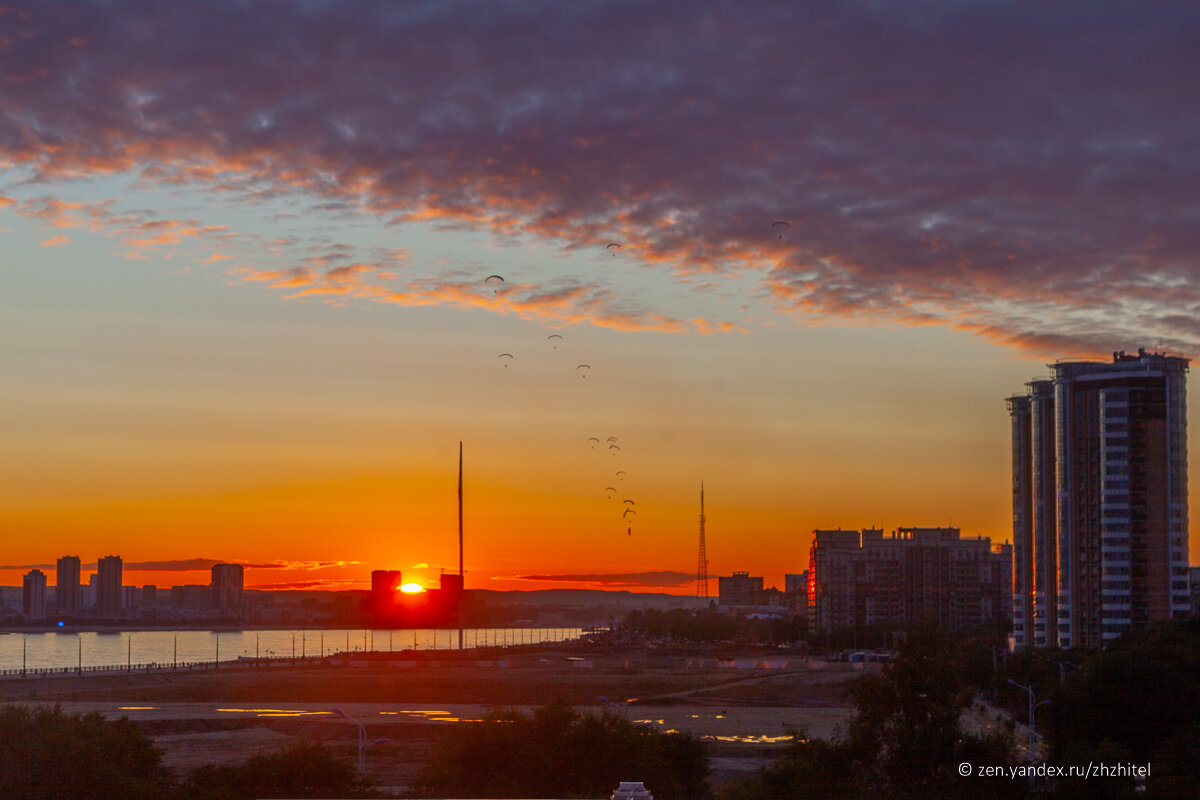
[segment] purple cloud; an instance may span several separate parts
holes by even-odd
[[[504,2],[419,6],[372,3],[145,4],[119,1],[101,4],[14,3],[6,8],[0,51],[0,156],[35,181],[130,170],[148,184],[196,184],[249,201],[294,194],[312,198],[314,215],[371,211],[392,220],[436,220],[444,225],[559,240],[571,249],[623,242],[622,254],[679,274],[761,273],[765,293],[782,311],[806,318],[846,318],[955,326],[1012,347],[1059,355],[1093,353],[1159,340],[1171,350],[1198,351],[1200,215],[1200,114],[1191,77],[1200,72],[1200,9],[1187,4],[931,2],[689,4]],[[379,284],[347,271],[324,273],[322,292],[379,300]],[[189,223],[133,241],[150,244],[210,231]],[[681,329],[679,321],[640,315],[627,326]]]

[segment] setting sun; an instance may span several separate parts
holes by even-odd
[[[424,591],[423,587],[417,583],[406,583],[399,587],[400,591],[406,593],[419,593]]]

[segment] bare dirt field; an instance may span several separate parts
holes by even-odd
[[[364,723],[369,741],[388,739],[368,749],[368,775],[376,785],[395,788],[410,785],[429,754],[440,731],[448,725],[480,719],[495,708],[529,709],[561,699],[585,711],[616,710],[635,722],[663,730],[687,731],[708,741],[716,784],[763,765],[795,729],[815,737],[830,738],[851,716],[846,686],[863,672],[844,664],[789,662],[785,667],[736,669],[709,661],[658,658],[640,665],[625,658],[567,659],[553,652],[496,661],[383,662],[353,666],[243,667],[191,672],[156,672],[0,681],[0,697],[7,701],[56,703],[70,713],[98,712],[110,718],[125,716],[137,722],[164,752],[164,763],[181,772],[205,763],[237,763],[255,754],[279,751],[302,739],[324,741],[352,757],[357,743],[358,724],[333,712],[334,707]]]

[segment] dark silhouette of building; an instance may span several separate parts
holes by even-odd
[[[81,598],[81,564],[79,556],[63,556],[57,559],[55,598],[57,609],[60,616],[73,616],[79,613],[82,605]]]
[[[122,587],[123,563],[120,557],[111,555],[99,559],[97,566],[95,609],[97,616],[106,617],[116,617],[122,614],[123,596]]]
[[[244,603],[244,568],[241,564],[219,563],[213,565],[211,569],[211,606],[216,610],[230,616],[238,616],[242,612]]]
[[[1188,534],[1186,404],[1187,359],[1139,350],[1136,355],[1114,352],[1112,363],[1079,361],[1051,364],[1053,378],[1030,382],[1028,393],[1008,399],[1013,434],[1014,645],[1043,647],[1101,646],[1130,628],[1188,614]]]
[[[39,569],[32,569],[23,577],[22,596],[22,612],[27,620],[42,620],[46,618],[46,590],[47,582],[45,574]]]
[[[1012,547],[1006,544],[994,547],[987,537],[962,538],[958,528],[899,528],[886,537],[881,529],[814,531],[809,570],[809,611],[815,626],[823,630],[854,629],[878,625],[902,627],[920,623],[934,624],[949,630],[962,630],[996,621],[1006,621],[1012,615]]]
[[[745,606],[756,605],[757,595],[763,593],[764,579],[760,576],[750,576],[748,572],[742,572],[734,571],[731,576],[718,576],[718,604],[722,607],[729,608],[739,606]]]

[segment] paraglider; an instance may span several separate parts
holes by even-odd
[[[771,227],[779,232],[779,239],[783,239],[783,232],[791,227],[786,221],[778,220],[772,223]]]
[[[588,441],[592,443],[592,449],[595,449],[596,445],[601,441],[596,437],[588,437]]]
[[[611,436],[607,437],[606,441],[610,443],[613,443],[618,441],[618,437],[614,436]]]
[[[506,369],[509,361],[513,360],[513,355],[508,353],[502,353],[496,358],[500,359]]]
[[[622,516],[623,519],[629,515],[636,516],[636,511],[631,508],[626,508]]]
[[[554,342],[554,349],[557,349],[557,342],[562,341],[563,337],[557,334],[552,334],[547,337],[547,341],[551,341]]]
[[[630,499],[624,499],[623,503],[631,505],[636,505],[635,501],[634,501]]]
[[[625,474],[626,474],[624,470],[620,470],[616,472],[616,476],[619,478],[623,478]]]
[[[616,487],[606,487],[605,490],[608,494],[608,499],[611,500],[616,491]]]
[[[620,447],[615,444],[610,444],[609,447],[610,450],[615,451],[612,453],[615,457],[616,453],[616,452],[620,450]]]
[[[579,364],[576,368],[577,373],[579,373],[582,378],[586,378],[587,374],[590,369],[590,365],[586,364]]]
[[[504,282],[504,278],[497,274],[493,274],[484,279],[484,283],[494,286],[494,293],[498,293],[500,287]]]
[[[605,247],[611,254],[614,258],[616,255],[616,251],[620,249],[622,246],[619,242],[611,242]]]

